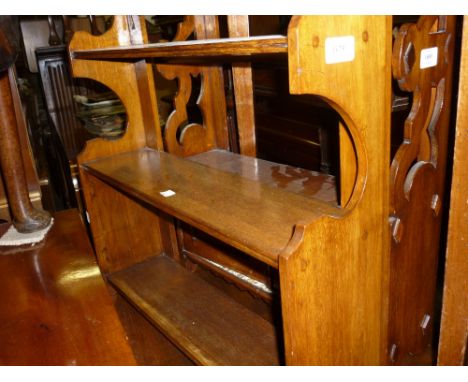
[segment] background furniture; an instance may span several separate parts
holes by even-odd
[[[9,208],[11,212],[11,219],[17,231],[24,233],[30,233],[44,228],[50,223],[51,217],[47,212],[34,206],[30,199],[28,182],[23,161],[24,150],[26,158],[30,160],[26,146],[22,148],[18,130],[17,114],[22,122],[21,105],[17,96],[16,82],[12,67],[17,56],[18,32],[16,19],[11,16],[1,16],[0,21],[0,50],[2,54],[0,65],[0,165],[3,181],[3,193],[7,196]]]
[[[8,71],[8,78],[14,107],[15,119],[17,123],[17,127],[21,149],[21,155],[24,165],[27,186],[30,200],[36,208],[42,208],[41,193],[39,182],[34,163],[27,130],[27,126],[24,115],[16,81],[16,76],[14,67],[11,67]],[[11,221],[11,216],[8,202],[2,178],[0,176],[0,220]]]

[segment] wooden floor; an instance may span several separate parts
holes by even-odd
[[[59,212],[54,216],[55,222],[43,243],[33,248],[13,253],[0,248],[0,365],[134,365],[136,362],[106,286],[97,266],[85,229],[76,210]],[[0,225],[0,234],[7,227]]]

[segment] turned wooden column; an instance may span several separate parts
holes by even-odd
[[[16,51],[15,44],[11,42],[17,38],[14,34],[19,32],[15,29],[13,25],[12,19],[8,17],[1,17],[0,22],[0,136],[0,168],[3,176],[5,188],[13,219],[13,223],[18,231],[24,233],[36,231],[46,227],[50,223],[51,217],[48,212],[34,208],[29,198],[29,196],[17,127],[15,114],[8,74],[8,69],[14,62],[16,55]]]

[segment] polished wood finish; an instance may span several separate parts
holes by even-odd
[[[150,92],[149,97],[145,97],[145,102],[141,102],[141,97],[148,94],[148,92],[142,92],[144,78],[152,84],[153,78],[151,65],[145,65],[142,69],[140,64],[103,62],[99,61],[93,62],[81,60],[71,60],[72,76],[92,79],[102,83],[115,92],[120,98],[126,109],[128,121],[125,135],[117,141],[109,141],[99,138],[88,141],[85,148],[78,157],[78,163],[148,146],[159,149],[163,148],[162,140],[154,137],[161,137],[157,108],[155,104],[155,96]],[[80,31],[75,33],[74,37],[69,46],[70,52],[84,46],[96,48],[119,44],[124,45],[131,44],[131,34],[128,20],[126,16],[115,16],[113,25],[109,30],[100,36],[93,36],[86,32]],[[149,108],[153,109],[152,113],[146,112]],[[86,187],[83,187],[85,194],[86,199]],[[139,69],[136,74],[136,65]]]
[[[452,85],[453,52],[455,44],[455,17],[445,16],[422,16],[416,24],[402,24],[395,40],[392,59],[393,75],[402,90],[414,93],[412,107],[404,126],[404,138],[391,163],[390,213],[392,234],[391,249],[389,347],[396,349],[391,361],[397,364],[405,357],[422,353],[432,344],[432,335],[435,318],[435,303],[440,231],[442,223],[448,136],[449,132]],[[420,69],[422,49],[437,48],[437,64],[432,67]]]
[[[222,68],[213,65],[207,66],[175,65],[161,64],[155,67],[163,77],[169,80],[177,79],[178,89],[173,101],[174,109],[166,121],[163,137],[165,148],[168,152],[181,156],[187,156],[203,152],[216,147],[228,149],[227,119]],[[185,39],[192,35],[199,39],[219,37],[219,26],[216,16],[187,16],[178,26],[178,32],[175,37],[176,41]],[[200,82],[200,93],[197,98],[196,104],[202,116],[203,121],[190,120],[187,109],[189,99],[193,97],[192,79],[199,76]]]
[[[31,147],[28,134],[28,126],[25,117],[17,83],[17,77],[15,67],[13,66],[8,69],[9,81],[16,120],[20,146],[21,146],[21,156],[23,161],[28,191],[31,202],[35,208],[41,209],[42,207],[41,192],[38,177],[35,166]],[[3,183],[2,177],[0,175],[0,219],[11,221],[11,215],[5,189]]]
[[[42,244],[7,256],[0,248],[0,365],[135,365],[135,360],[105,284],[95,260],[85,229],[77,211],[69,210],[54,214],[54,225]]]
[[[273,365],[278,363],[277,345],[274,327],[269,323],[233,301],[215,288],[190,273],[165,256],[160,256],[110,276],[111,283],[122,293],[175,343],[198,364],[205,365]]]
[[[178,41],[165,43],[145,44],[138,46],[101,48],[89,49],[70,49],[72,59],[104,60],[115,59],[119,60],[132,59],[157,58],[166,58],[191,57],[189,58],[204,57],[249,56],[267,54],[285,54],[287,51],[287,40],[285,36],[275,35],[271,36],[260,36],[219,39],[209,39],[201,41],[196,40],[186,41]]]
[[[251,257],[242,256],[240,251],[235,253],[232,249],[219,242],[213,243],[213,238],[207,237],[202,234],[191,236],[192,231],[186,230],[184,233],[184,246],[182,253],[190,262],[201,266],[202,269],[206,269],[212,273],[216,277],[220,277],[229,283],[233,284],[242,291],[248,291],[255,297],[260,297],[268,303],[271,303],[273,299],[273,293],[268,276],[269,276],[269,267],[265,264],[255,260]]]
[[[16,16],[12,16],[2,15],[0,18],[0,72],[4,72],[13,65],[17,57],[19,48],[19,34]]]
[[[46,227],[50,222],[50,214],[43,210],[35,208],[30,201],[24,166],[21,154],[21,147],[18,133],[13,101],[8,73],[6,70],[0,73],[0,166],[3,174],[4,184],[13,218],[13,222],[16,228],[20,232],[33,232]]]
[[[88,191],[93,199],[93,205],[92,210],[88,207],[88,211],[92,211],[89,215],[91,229],[94,231],[93,240],[96,252],[99,254],[97,258],[101,270],[106,273],[115,271],[125,268],[141,261],[161,251],[164,247],[159,232],[164,226],[160,222],[159,216],[130,198],[126,197],[94,177],[90,177],[87,183]]]
[[[13,105],[18,134],[21,147],[21,154],[23,161],[25,171],[25,175],[28,186],[29,193],[35,195],[35,198],[39,199],[39,205],[41,208],[40,199],[40,187],[32,150],[28,132],[28,124],[25,117],[25,110],[24,110],[18,86],[18,76],[16,72],[16,68],[13,66],[8,69],[8,74]],[[32,200],[33,204],[36,205],[37,201]]]
[[[328,203],[333,206],[337,206],[337,192],[336,188],[335,177],[317,172],[264,160],[236,154],[225,150],[210,150],[210,151],[189,157],[190,160],[222,171],[240,175],[245,178],[296,194],[313,199],[318,199]]]
[[[352,138],[348,129],[344,123],[340,121],[338,124],[339,150],[340,160],[340,206],[346,206],[350,199],[356,184],[357,166],[356,150]]]
[[[462,44],[457,116],[451,196],[445,271],[444,291],[440,338],[438,356],[438,365],[467,365],[468,325],[468,241],[467,211],[468,195],[468,152],[467,148],[468,142],[468,19],[465,15],[463,26],[463,37]]]
[[[91,160],[146,147],[163,149],[154,87],[152,67],[144,62],[130,63],[114,63],[95,61],[71,60],[72,75],[99,81],[115,92],[120,98],[126,109],[127,115],[126,133],[118,140],[110,141],[99,138],[87,142],[84,149],[77,158],[78,164]],[[144,224],[142,218],[151,214],[138,215],[143,209],[133,202],[116,194],[88,176],[80,167],[79,175],[99,263],[104,272],[116,270],[142,260],[147,256],[159,252],[161,240],[157,234],[160,228],[158,217],[153,215],[148,220],[148,224]],[[70,50],[86,47],[98,48],[119,45],[129,45],[134,40],[147,42],[143,21],[140,33],[131,32],[135,25],[133,16],[115,16],[112,27],[100,36],[93,36],[86,32],[76,32],[69,46]],[[108,204],[111,201],[122,204],[124,213]],[[127,227],[141,227],[140,233],[134,234]],[[103,206],[111,206],[108,214]],[[137,240],[144,237],[151,240]],[[107,235],[113,231],[115,235]],[[127,254],[134,254],[135,258]],[[96,203],[98,199],[103,201]],[[155,237],[150,233],[156,233]]]
[[[199,284],[204,269],[219,278],[216,286],[232,304],[237,298],[221,285],[225,280],[272,306],[271,320],[279,337],[275,347],[264,354],[272,364],[276,353],[288,365],[378,365],[411,363],[407,354],[419,340],[411,327],[401,332],[413,338],[403,340],[410,345],[399,355],[393,339],[394,329],[405,325],[406,316],[396,314],[393,303],[402,290],[395,286],[392,240],[396,237],[408,253],[413,248],[425,248],[421,242],[430,235],[413,233],[410,241],[405,240],[405,232],[389,224],[389,216],[401,207],[400,187],[409,192],[420,183],[429,191],[442,195],[442,175],[417,180],[417,171],[409,171],[414,183],[403,181],[396,174],[405,174],[406,159],[397,153],[398,166],[390,162],[392,96],[392,18],[385,16],[296,16],[289,23],[287,42],[281,38],[288,61],[290,93],[297,95],[316,95],[330,104],[342,118],[340,178],[336,179],[242,155],[228,153],[224,97],[218,102],[215,94],[222,94],[224,85],[214,60],[200,58],[228,55],[234,66],[247,60],[246,51],[233,49],[236,40],[204,40],[220,33],[217,21],[211,16],[188,16],[179,26],[176,39],[185,40],[193,34],[196,40],[137,46],[128,41],[114,50],[112,43],[127,24],[118,25],[98,44],[88,44],[82,36],[72,43],[71,55],[73,68],[106,68],[115,75],[115,68],[126,68],[131,84],[117,92],[121,98],[132,97],[134,118],[138,117],[146,97],[140,85],[138,94],[131,86],[135,70],[130,61],[137,59],[142,68],[157,57],[194,59],[187,66],[173,60],[156,66],[167,78],[180,80],[175,103],[174,128],[168,120],[165,132],[155,129],[157,147],[142,148],[149,136],[140,125],[130,125],[124,138],[113,143],[99,141],[88,147],[79,159],[86,185],[94,184],[95,192],[85,191],[94,237],[101,237],[108,244],[96,247],[100,263],[109,257],[106,251],[119,237],[110,224],[94,225],[96,220],[113,221],[119,213],[104,201],[116,200],[138,210],[153,227],[140,234],[141,224],[136,215],[118,227],[121,233],[127,225],[131,235],[147,239],[154,232],[154,247],[135,242],[128,250],[120,243],[115,267],[109,265],[110,278],[119,291],[196,363],[214,363],[200,344],[242,334],[242,328],[222,329],[210,303],[209,312],[205,312],[205,287]],[[417,94],[430,88],[430,100],[440,100],[439,91],[450,89],[451,49],[449,34],[453,25],[453,17],[440,17],[436,26],[433,18],[420,18],[421,27],[397,38],[393,56],[402,58],[403,66],[394,57],[393,68],[401,86],[416,86],[414,104],[421,104],[424,116],[412,113],[428,123],[428,138],[414,125],[422,142],[416,160],[435,166],[445,167],[445,129],[435,126],[448,118],[448,108],[437,103],[432,110]],[[354,57],[343,62],[325,63],[327,38],[352,36]],[[440,64],[413,77],[413,55],[418,58],[427,43],[438,43],[441,58]],[[208,92],[199,104],[203,121],[189,121],[185,110],[192,91],[191,77],[205,77],[202,88]],[[234,94],[249,107],[239,113],[238,135],[253,136],[247,84]],[[263,293],[241,282],[244,274],[272,288],[272,293]],[[223,350],[216,350],[216,362],[230,363],[231,351],[238,353],[239,348],[226,346]],[[191,315],[205,328],[211,328],[209,335],[197,339],[190,324]],[[413,201],[407,216],[428,210],[426,196]],[[431,303],[428,292],[420,301],[414,297],[412,313],[424,309]],[[438,219],[441,198],[432,197],[430,205],[434,220]],[[260,41],[273,41],[267,38],[241,38],[250,49]],[[260,314],[255,309],[241,315],[256,323]],[[225,120],[208,129],[211,112]],[[340,186],[340,194],[330,198],[333,180]],[[438,225],[431,228],[431,243],[436,246]],[[110,82],[109,74],[102,71],[94,77]],[[247,27],[239,21],[237,27],[238,33],[246,34]],[[239,252],[254,259],[252,263],[240,259]],[[403,42],[406,35],[414,43],[411,49]],[[159,193],[169,190],[176,193],[167,197]],[[252,148],[253,141],[246,138],[246,146]],[[408,281],[413,277],[409,270],[404,276]],[[256,45],[256,53],[268,52]],[[215,74],[204,72],[206,68],[217,70]],[[418,289],[422,278],[413,282]],[[438,152],[432,143],[438,139]],[[142,264],[130,265],[147,258]],[[184,288],[174,286],[180,281]]]
[[[188,223],[274,267],[278,267],[278,256],[288,243],[293,232],[294,225],[299,221],[313,221],[325,213],[340,217],[341,211],[323,202],[273,188],[255,181],[179,158],[170,154],[146,149],[84,164],[86,171],[120,190]],[[167,198],[159,193],[171,190],[176,194]]]
[[[138,311],[123,297],[115,291],[113,291],[115,307],[118,313],[121,322],[138,365],[143,366],[191,366],[195,364],[186,356],[159,331]]]
[[[290,87],[292,94],[312,93],[325,97],[343,118],[351,133],[356,150],[357,164],[356,186],[340,220],[325,216],[311,224],[298,224],[288,249],[279,256],[279,267],[285,341],[286,361],[289,365],[307,364],[386,364],[386,359],[388,307],[389,233],[387,227],[387,203],[389,195],[388,173],[391,93],[389,78],[391,69],[387,64],[391,55],[391,18],[382,16],[370,17],[296,17],[291,20],[288,32]],[[329,65],[325,64],[325,39],[330,36],[349,36],[355,36],[356,56],[354,61]],[[380,97],[367,97],[373,92]]]
[[[252,68],[249,62],[233,63],[232,68],[232,73],[235,96],[235,105],[236,109],[238,134],[240,154],[256,157],[256,144],[254,110],[254,103],[252,77]],[[230,36],[236,38],[249,36],[249,24],[248,15],[242,16],[227,16],[228,27]]]

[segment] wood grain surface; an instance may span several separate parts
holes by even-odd
[[[468,142],[468,19],[465,15],[464,19],[459,88],[453,174],[452,181],[448,239],[446,257],[443,305],[438,359],[438,365],[467,365],[468,325],[468,216],[467,208],[468,202],[468,152],[467,148]]]
[[[274,327],[270,323],[251,312],[199,278],[195,276],[167,257],[162,255],[117,273],[110,276],[111,283],[170,339],[197,364],[206,365],[277,365],[279,361],[277,341]]]
[[[392,226],[390,291],[389,348],[394,348],[392,362],[397,364],[406,357],[421,354],[432,344],[432,335],[436,312],[435,307],[440,234],[446,177],[447,145],[450,125],[453,61],[453,54],[455,43],[455,16],[421,16],[417,23],[404,24],[400,27],[394,44],[392,60],[393,75],[402,90],[412,92],[413,98],[410,112],[404,124],[404,137],[392,161],[390,171],[391,180],[390,209]],[[428,49],[438,49],[437,59],[433,67],[424,68],[422,57]]]
[[[232,74],[234,89],[235,104],[237,119],[237,129],[239,142],[240,154],[256,157],[256,133],[255,128],[254,105],[252,69],[250,62],[244,62],[242,63],[232,63]],[[249,37],[249,20],[247,15],[237,16],[227,16],[229,35],[234,38],[245,37]]]
[[[288,32],[290,91],[294,94],[315,94],[324,98],[338,111],[348,127],[356,152],[356,182],[342,218],[323,217],[309,224],[298,224],[289,248],[280,255],[279,264],[286,360],[287,365],[377,365],[387,363],[388,278],[390,249],[388,223],[391,94],[390,82],[391,32],[391,17],[377,16],[301,16],[291,19]],[[331,64],[325,62],[326,38],[337,36],[353,36],[355,55],[353,60]],[[372,93],[379,94],[379,97],[368,97]]]
[[[239,37],[235,38],[179,41],[163,43],[149,44],[143,44],[139,46],[97,48],[93,49],[77,49],[72,52],[72,58],[77,59],[92,59],[96,60],[115,59],[119,60],[132,59],[157,58],[194,57],[221,56],[247,56],[263,54],[287,53],[287,40],[285,36],[275,35],[273,36]]]
[[[311,222],[326,212],[331,215],[341,215],[341,210],[326,203],[289,192],[233,174],[209,167],[162,152],[146,149],[88,163],[84,167],[89,174],[95,176],[121,191],[149,204],[210,234],[274,267],[278,266],[278,255],[287,245],[292,235],[294,225],[301,221]],[[175,192],[174,196],[165,197],[160,193],[169,190]]]
[[[105,284],[95,260],[85,229],[76,210],[67,210],[54,215],[54,225],[42,244],[30,249],[7,255],[0,251],[0,365],[135,365],[135,360]]]

